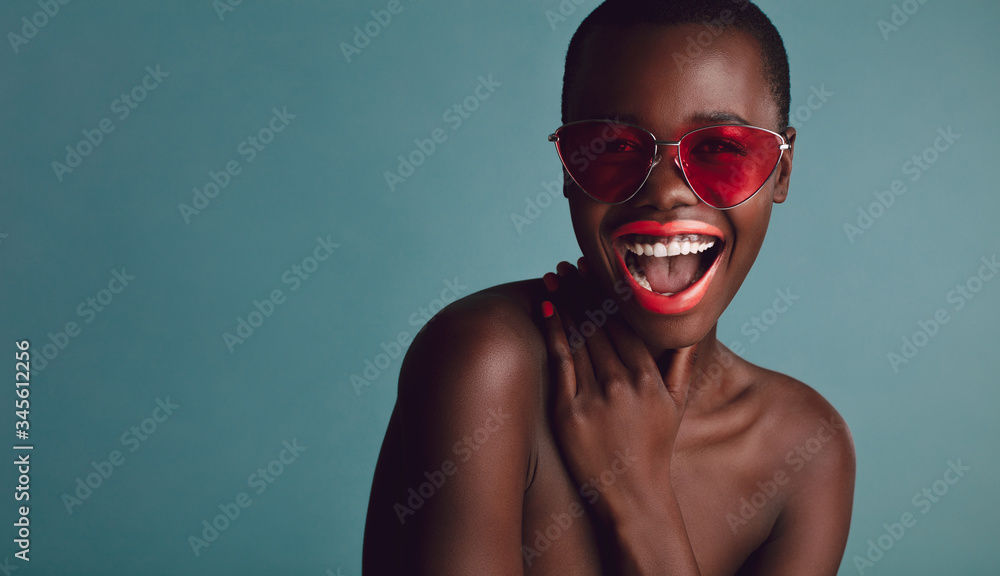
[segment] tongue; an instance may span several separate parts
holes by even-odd
[[[652,290],[661,293],[678,293],[690,286],[694,282],[700,263],[700,255],[693,254],[668,257],[640,256],[638,261]]]

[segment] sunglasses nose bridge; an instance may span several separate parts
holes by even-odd
[[[671,189],[678,184],[688,193],[692,193],[695,200],[700,198],[693,192],[682,167],[680,159],[680,141],[654,141],[655,147],[655,154],[650,164],[643,187],[636,191],[637,194],[650,183],[651,179],[656,179],[653,170],[663,160],[665,155],[672,153],[668,150],[662,150],[663,147],[674,148],[672,155],[673,163],[676,167],[676,173],[669,175],[661,175],[657,178],[677,179],[677,182],[672,182],[668,184],[661,180],[659,185],[655,185],[656,189],[664,185]],[[670,195],[678,193],[675,189]],[[662,189],[666,192],[667,188]]]
[[[671,147],[675,148],[675,152],[673,154],[673,158],[675,165],[679,168],[681,167],[680,160],[680,148],[679,146],[680,142],[664,141],[653,141],[657,148],[656,159],[653,165],[654,167],[665,154],[660,152],[660,147]]]
[[[670,153],[666,151],[661,151],[661,147],[673,147],[675,150],[672,155],[673,162],[680,172],[683,178],[683,171],[680,159],[680,142],[664,141],[653,141],[656,146],[655,155],[650,165],[650,173],[663,159],[664,155]]]

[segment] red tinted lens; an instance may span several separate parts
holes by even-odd
[[[595,199],[610,203],[624,202],[637,192],[649,174],[656,147],[653,136],[638,127],[607,121],[586,121],[563,126],[557,132],[557,150],[566,170],[581,189]]]
[[[692,188],[705,203],[717,208],[727,208],[735,206],[748,199],[764,185],[776,166],[781,154],[779,136],[762,129],[745,126],[714,126],[694,131],[684,136],[679,146],[679,156],[684,173]]]

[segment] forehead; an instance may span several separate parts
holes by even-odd
[[[745,123],[776,130],[778,112],[765,73],[758,43],[751,35],[738,30],[719,32],[697,23],[671,26],[642,25],[623,27],[599,27],[589,36],[583,48],[574,85],[570,92],[567,121],[618,116],[621,120],[639,124],[661,138],[675,137],[692,128],[713,123]]]

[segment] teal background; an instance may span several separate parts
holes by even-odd
[[[387,2],[244,2],[220,17],[212,2],[70,2],[14,52],[7,37],[40,10],[37,2],[18,0],[0,4],[0,96],[3,136],[0,170],[0,356],[7,358],[0,398],[0,430],[14,445],[14,341],[30,339],[34,356],[71,320],[81,328],[45,367],[35,361],[31,387],[31,563],[14,559],[15,466],[0,468],[0,557],[23,574],[359,574],[364,516],[377,453],[395,396],[399,357],[357,394],[350,381],[403,331],[412,336],[423,321],[412,315],[431,305],[450,280],[464,295],[503,282],[539,276],[579,254],[561,196],[520,230],[511,219],[562,173],[547,135],[558,125],[561,66],[570,35],[596,1],[564,2],[565,21],[548,22],[560,10],[558,1],[401,2],[403,9],[349,63],[341,49]],[[1000,250],[996,149],[1000,7],[994,2],[930,0],[885,40],[876,22],[893,14],[891,1],[810,2],[760,1],[784,37],[792,68],[793,123],[799,130],[790,198],[775,209],[768,237],[753,271],[718,326],[722,342],[742,342],[747,359],[810,383],[837,407],[853,430],[858,462],[855,510],[841,574],[860,573],[853,560],[906,511],[918,522],[864,574],[996,574],[998,550],[998,336],[1000,280],[990,281],[959,311],[946,295]],[[107,116],[116,128],[60,183],[51,165]],[[447,137],[415,172],[391,191],[383,173],[439,127]],[[178,208],[232,159],[243,171],[188,224]],[[187,541],[243,491],[253,502],[197,557]],[[230,351],[222,337],[277,288],[286,298],[251,336]],[[951,319],[897,372],[887,357],[942,307]],[[958,458],[972,469],[924,515],[910,501]],[[849,240],[843,228],[899,178],[908,188],[864,233]],[[69,514],[63,498],[115,449],[125,461]],[[961,136],[915,183],[901,170],[948,126]],[[122,121],[110,106],[158,64],[169,75]],[[250,162],[236,150],[282,107],[296,117]],[[456,130],[442,116],[490,74],[500,85]],[[76,311],[122,268],[136,278],[88,323]],[[282,275],[312,254],[319,236],[341,246],[293,291]],[[168,398],[178,407],[133,453],[121,438]],[[259,495],[247,480],[295,439],[304,448]],[[743,326],[769,309],[779,288],[800,298],[756,339]],[[804,112],[812,87],[833,93],[818,109]]]

